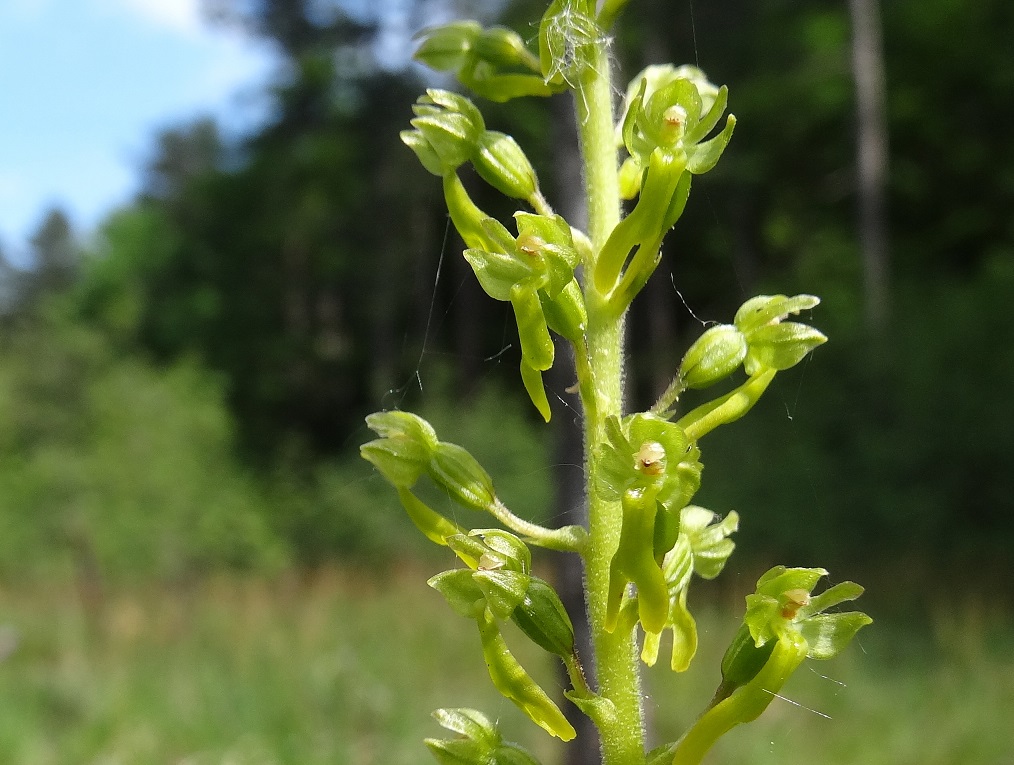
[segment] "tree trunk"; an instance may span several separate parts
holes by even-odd
[[[553,406],[555,503],[560,525],[579,524],[587,526],[587,505],[584,493],[584,460],[578,396],[564,393],[576,380],[570,343],[557,342],[556,364],[546,375],[550,391],[560,395],[575,408],[569,408],[554,395],[549,395]],[[554,174],[561,197],[555,200],[560,213],[574,226],[584,227],[587,217],[582,193],[581,162],[578,148],[572,97],[554,98]],[[587,665],[593,655],[584,592],[584,572],[581,558],[572,554],[555,555],[557,589],[574,624],[576,645],[592,684],[594,684],[594,667]],[[566,765],[594,765],[601,761],[598,731],[590,719],[568,703],[564,708],[566,716],[577,731],[577,737],[567,748]],[[561,669],[564,685],[569,683],[566,672]]]
[[[888,134],[885,111],[886,91],[879,7],[877,0],[849,0],[853,32],[852,43],[852,62],[855,85],[857,116],[857,160],[858,224],[864,271],[865,320],[869,331],[876,336],[885,328],[889,315],[889,266],[886,187],[888,159]]]

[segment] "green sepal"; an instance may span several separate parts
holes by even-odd
[[[488,183],[502,193],[510,197],[527,200],[538,191],[538,182],[534,169],[521,148],[512,137],[500,132],[487,130],[479,137],[471,158],[477,173]]]
[[[437,435],[432,427],[427,421],[415,414],[398,410],[372,413],[366,417],[367,426],[380,436],[384,438],[417,442],[426,449],[430,450],[435,449],[438,442]]]
[[[598,13],[597,20],[602,29],[606,30],[610,29],[618,16],[629,2],[631,0],[604,0]]]
[[[501,529],[475,529],[470,533],[481,537],[491,556],[497,560],[496,565],[480,565],[481,569],[503,568],[527,574],[531,571],[532,558],[530,549],[519,537],[512,533]]]
[[[531,569],[531,553],[526,544],[512,533],[499,529],[475,529],[465,534],[457,534],[446,538],[447,546],[472,570],[507,570],[528,574]]]
[[[597,468],[595,472],[595,490],[599,497],[606,501],[619,501],[626,489],[632,481],[633,469],[633,456],[634,450],[623,431],[619,418],[615,416],[609,416],[605,422],[605,437],[597,448]]]
[[[480,537],[467,532],[464,532],[447,537],[445,541],[447,545],[463,563],[473,570],[479,570],[481,560],[490,552],[488,547],[483,543]]]
[[[434,452],[427,469],[430,478],[454,500],[465,507],[480,511],[487,511],[496,499],[492,481],[488,474],[471,454],[461,446],[441,441]]]
[[[417,497],[407,488],[400,486],[397,489],[400,501],[409,517],[417,528],[429,539],[438,544],[446,546],[448,537],[461,533],[465,530],[428,506]]]
[[[534,643],[550,653],[563,657],[571,655],[574,650],[574,630],[572,622],[561,600],[553,587],[543,580],[536,577],[531,577],[529,584],[522,598],[510,618]]]
[[[502,570],[479,570],[472,573],[473,579],[485,596],[488,607],[495,617],[501,620],[510,619],[515,610],[522,602],[532,580],[531,575],[516,571]]]
[[[681,361],[678,373],[686,388],[698,389],[709,386],[729,376],[741,365],[747,353],[747,345],[745,337],[735,326],[726,324],[709,327],[691,346]]]
[[[481,742],[467,739],[452,739],[448,740],[431,738],[425,738],[424,743],[440,765],[490,765],[491,748]]]
[[[808,657],[820,660],[830,659],[839,654],[848,644],[861,628],[872,623],[872,618],[861,612],[845,612],[830,614],[818,614],[803,620],[799,626],[799,632],[808,645]]]
[[[384,477],[387,481],[396,487],[412,487],[427,468],[429,458],[417,444],[406,442],[400,442],[394,439],[376,439],[360,446],[360,456],[371,463]]]
[[[827,337],[814,328],[804,324],[792,322],[781,322],[763,326],[751,332],[748,339],[749,349],[745,362],[745,369],[749,375],[765,367],[781,371],[795,366],[812,350],[827,341]]]
[[[515,286],[532,278],[534,274],[531,265],[512,254],[481,249],[465,249],[463,256],[472,268],[483,290],[495,300],[508,301]]]
[[[486,745],[491,748],[499,746],[502,742],[502,737],[497,728],[496,724],[480,711],[468,708],[442,708],[434,711],[431,715],[440,726],[464,737]]]
[[[520,369],[523,384],[532,402],[547,424],[551,419],[551,409],[542,378],[541,371],[535,369],[527,362],[526,358],[522,357]]]
[[[725,518],[715,522],[716,514],[698,506],[689,505],[682,511],[682,527],[689,538],[693,553],[693,572],[704,579],[714,579],[722,571],[736,544],[728,537],[738,529],[739,515],[733,510]]]
[[[472,571],[465,569],[456,569],[442,572],[430,578],[427,582],[429,586],[441,593],[455,612],[464,617],[474,619],[480,619],[486,608],[485,596],[481,589],[472,577]]]
[[[855,600],[863,594],[864,588],[855,582],[847,581],[835,585],[810,598],[809,602],[801,607],[798,612],[798,618],[803,619],[807,618],[844,602]]]
[[[687,169],[691,174],[700,175],[712,170],[716,165],[732,137],[736,123],[736,119],[733,115],[729,115],[724,128],[718,135],[707,141],[697,144],[687,151]]]
[[[472,132],[472,127],[465,116],[457,113],[444,113],[439,115],[429,115],[414,118],[410,123],[426,143],[439,160],[443,174],[453,172],[472,157],[475,152],[478,139]],[[406,141],[422,160],[423,157],[413,144]]]
[[[708,81],[700,71],[701,78],[696,81],[697,89],[702,101],[702,107],[709,109],[694,126],[688,125],[684,139],[687,144],[698,144],[716,127],[727,107],[728,99],[728,87],[723,85],[717,89]],[[710,99],[710,106],[707,104]]]
[[[580,257],[575,247],[570,226],[560,215],[549,216],[532,214],[520,211],[514,214],[518,231],[517,246],[522,253],[543,260],[548,278],[544,288],[549,298],[556,298],[563,289],[574,280],[574,270],[580,262]]]
[[[484,658],[493,684],[501,694],[521,709],[530,719],[548,732],[564,741],[572,740],[576,735],[576,731],[556,705],[545,692],[528,674],[508,649],[488,608],[477,620],[481,636]]]
[[[669,591],[674,594],[679,592],[688,586],[694,570],[694,560],[693,549],[689,535],[681,529],[676,541],[670,550],[665,554],[662,565],[663,573],[666,579]]]
[[[757,329],[770,324],[779,322],[791,315],[814,308],[821,301],[818,297],[805,294],[790,297],[779,295],[770,296],[766,295],[757,296],[748,300],[737,310],[734,320],[735,325],[746,335]]]
[[[426,170],[437,176],[443,176],[447,171],[443,161],[427,138],[419,130],[404,130],[399,133],[401,141],[414,152]]]

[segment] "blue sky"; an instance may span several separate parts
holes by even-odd
[[[262,86],[274,67],[270,50],[229,31],[207,28],[199,16],[199,0],[0,0],[0,249],[14,262],[23,262],[26,241],[50,206],[58,205],[68,212],[78,234],[87,234],[111,210],[131,198],[157,129],[181,123],[200,113],[217,115],[227,130],[252,126],[263,113]]]

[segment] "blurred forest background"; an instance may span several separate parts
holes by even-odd
[[[32,241],[32,266],[20,270],[0,257],[0,561],[4,608],[0,697],[33,683],[33,710],[0,725],[0,745],[15,762],[412,762],[426,759],[417,738],[436,731],[411,728],[409,756],[382,748],[386,721],[353,746],[338,742],[273,749],[255,736],[258,706],[249,700],[226,746],[200,726],[176,728],[177,744],[119,729],[96,699],[98,665],[172,644],[176,612],[222,614],[284,644],[307,639],[257,621],[256,596],[288,609],[299,590],[320,617],[372,608],[373,596],[349,606],[350,591],[400,598],[400,571],[433,563],[386,488],[357,457],[365,414],[383,407],[413,407],[482,460],[515,510],[551,519],[555,430],[542,427],[518,391],[516,338],[505,310],[482,295],[449,232],[439,186],[397,138],[422,87],[442,82],[411,66],[393,67],[377,58],[379,24],[338,0],[208,0],[209,23],[238,25],[275,43],[282,62],[270,87],[273,115],[253,133],[228,140],[208,118],[168,127],[152,140],[141,193],[88,237],[77,234],[59,208],[46,212]],[[868,585],[868,611],[887,625],[870,646],[902,636],[924,657],[949,639],[977,654],[1012,645],[1010,576],[1014,573],[1014,200],[1014,6],[1006,0],[883,0],[870,4],[884,41],[866,86],[883,113],[861,110],[865,64],[853,55],[864,3],[712,0],[703,3],[633,0],[614,47],[627,78],[650,62],[698,63],[715,83],[726,83],[740,126],[718,169],[701,179],[654,278],[630,319],[632,408],[644,406],[663,388],[704,320],[725,321],[752,294],[811,292],[824,298],[812,319],[832,340],[800,368],[784,375],[753,413],[706,444],[702,505],[743,516],[728,601],[735,603],[762,565],[819,565]],[[565,99],[483,106],[490,126],[514,135],[537,166],[551,201],[567,210]],[[1001,763],[963,721],[953,749],[915,758],[916,736],[879,760],[867,753],[841,762]],[[994,722],[1014,714],[1014,669],[1007,654],[994,690],[951,690],[987,699]],[[487,22],[539,18],[540,5],[523,0],[464,8]],[[309,691],[298,722],[263,713],[276,727],[337,724]],[[26,743],[27,721],[83,732],[72,746],[43,735]],[[444,3],[405,0],[415,29],[449,10]],[[400,701],[362,701],[363,713],[400,719]],[[832,762],[782,741],[781,762]],[[859,169],[862,152],[887,136],[885,162]],[[210,659],[193,659],[233,693],[235,677]],[[292,684],[282,673],[249,692],[263,697]],[[128,673],[153,694],[160,681],[138,665]],[[168,621],[149,634],[144,614],[161,613]],[[135,715],[146,703],[108,691]],[[61,655],[62,680],[42,671]],[[246,658],[262,670],[268,660],[251,647]],[[185,761],[159,752],[205,751]],[[124,741],[121,759],[98,759]],[[250,639],[223,632],[222,645]],[[553,427],[574,427],[565,411]],[[328,629],[306,627],[326,644]],[[883,716],[870,701],[867,723]]]

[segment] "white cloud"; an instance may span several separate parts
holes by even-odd
[[[106,7],[113,6],[132,14],[152,24],[189,37],[200,37],[204,31],[198,0],[107,0],[103,3]]]

